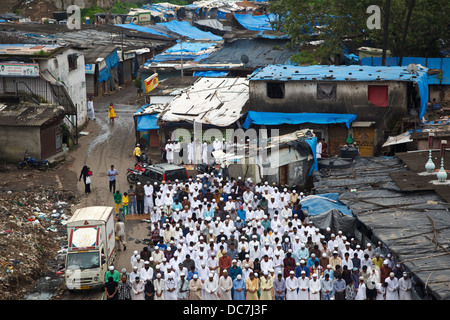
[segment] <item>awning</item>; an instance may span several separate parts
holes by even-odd
[[[158,129],[160,128],[157,124],[157,113],[155,113],[155,114],[139,116],[137,122],[137,126],[136,130],[140,132],[145,132],[149,130]]]
[[[272,125],[295,124],[311,123],[316,124],[330,124],[345,123],[348,129],[350,125],[356,118],[356,115],[350,114],[342,114],[320,113],[286,113],[264,112],[249,111],[242,128],[248,129],[252,124],[259,125]]]

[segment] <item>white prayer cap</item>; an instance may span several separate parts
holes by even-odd
[[[383,264],[388,264],[389,262],[386,258],[383,262]]]
[[[303,270],[302,269],[301,274],[305,274],[307,273]]]
[[[242,276],[239,274],[237,275],[237,279],[239,279],[240,280]]]
[[[110,266],[109,269],[110,270],[114,270],[114,266]]]
[[[136,249],[133,253],[135,256],[139,254],[139,253]]]
[[[407,277],[405,276],[407,276],[407,272],[403,272],[403,276]]]
[[[314,272],[313,277],[317,277],[317,274],[315,273]]]
[[[196,275],[195,273],[193,276],[194,279],[197,279],[198,277],[197,273]]]
[[[305,262],[305,260],[303,259],[299,261],[301,262],[299,263],[304,264]]]
[[[395,275],[392,271],[389,275],[390,277],[394,277]]]
[[[213,273],[209,273],[209,277],[212,278],[213,277]]]
[[[338,234],[342,234],[342,230],[341,232],[339,229]]]
[[[161,274],[159,272],[156,276],[157,278],[161,278]]]

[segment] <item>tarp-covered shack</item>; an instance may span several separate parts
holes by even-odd
[[[411,172],[399,158],[356,158],[353,168],[324,170],[315,172],[315,194],[334,193],[339,193],[338,200],[349,208],[357,220],[355,234],[364,248],[367,243],[377,244],[380,240],[392,253],[395,261],[405,267],[412,277],[414,290],[421,299],[429,299],[448,300],[450,296],[450,257],[448,249],[448,240],[450,236],[450,216],[447,203],[434,191],[403,192],[393,178],[399,174]]]

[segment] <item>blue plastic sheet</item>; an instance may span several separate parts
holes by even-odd
[[[230,73],[226,71],[195,71],[193,74],[193,76],[204,77],[223,77],[228,75]]]
[[[160,128],[157,124],[157,113],[154,114],[148,115],[142,115],[138,117],[136,130],[140,132],[145,132],[149,130],[158,129]]]
[[[221,41],[222,37],[212,34],[214,33],[202,31],[195,27],[190,25],[190,23],[186,21],[181,21],[173,20],[169,22],[159,23],[156,25],[161,25],[167,27],[171,31],[180,35],[188,37],[190,39],[198,40],[202,40],[207,39],[213,41]]]
[[[286,113],[264,112],[249,111],[242,128],[248,129],[252,125],[272,125],[295,124],[311,123],[318,124],[328,124],[345,123],[348,129],[350,125],[356,118],[356,115],[352,114],[343,114],[321,113]]]
[[[428,84],[431,85],[437,84],[448,85],[450,84],[450,58],[435,58],[413,57],[404,57],[402,61],[402,66],[407,66],[412,63],[415,64],[419,64],[430,69],[438,69],[444,72],[441,74],[428,75]],[[361,65],[374,66],[381,66],[381,58],[375,57],[367,57],[362,59],[361,60]],[[399,57],[386,57],[386,66],[398,66]]]
[[[110,69],[113,68],[117,68],[120,62],[118,56],[117,50],[114,50],[112,53],[105,58],[106,67],[99,71],[98,83],[100,83],[104,81],[106,81],[111,78],[111,74]]]
[[[309,216],[315,216],[329,211],[334,209],[346,215],[353,216],[352,211],[346,206],[342,204],[339,200],[339,193],[326,193],[315,196],[309,197],[305,200],[301,201],[302,208],[307,210]]]
[[[149,33],[166,37],[170,38],[170,36],[166,34],[159,31],[153,29],[151,25],[144,26],[136,25],[132,23],[128,23],[130,24],[115,24],[115,26],[118,26],[124,28],[138,31],[142,32]]]
[[[235,12],[234,16],[241,26],[249,30],[256,31],[272,31],[273,29],[272,24],[271,26],[270,21],[276,21],[276,18],[275,14],[263,15],[257,15],[255,16],[251,14],[236,14]]]

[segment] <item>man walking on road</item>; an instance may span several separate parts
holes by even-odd
[[[109,170],[108,170],[107,174],[109,178],[109,188],[110,192],[111,192],[115,193],[116,185],[116,177],[119,173],[118,172],[114,167],[114,165],[111,165],[111,169]]]

